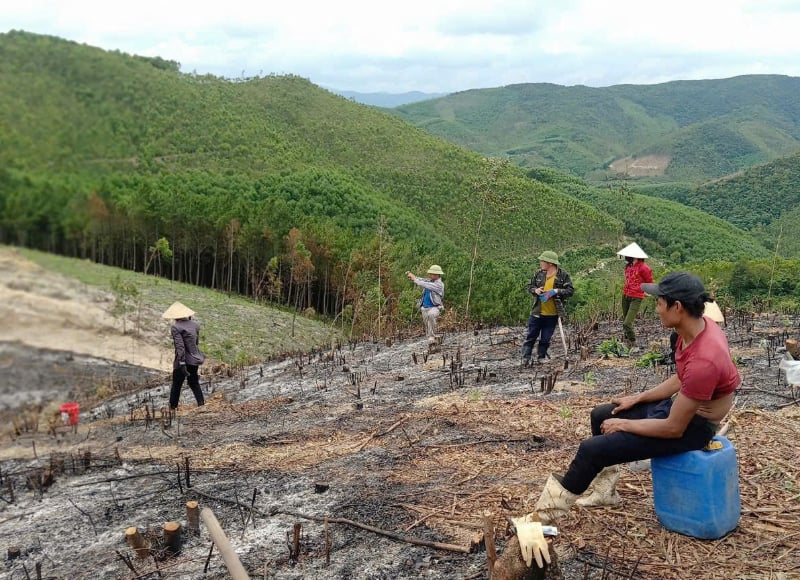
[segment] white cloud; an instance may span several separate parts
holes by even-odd
[[[410,0],[391,4],[362,0],[272,2],[252,3],[248,0],[205,2],[143,0],[125,5],[77,0],[30,0],[8,4],[0,14],[0,30],[20,29],[56,36],[100,47],[179,61],[185,71],[229,76],[292,73],[322,85],[349,90],[400,92],[414,90],[442,92],[529,82],[546,82],[600,86],[621,83],[650,83],[676,79],[717,78],[754,73],[800,75],[800,45],[794,39],[800,26],[800,4],[792,0],[679,0],[656,4],[631,0],[600,2],[589,0]]]

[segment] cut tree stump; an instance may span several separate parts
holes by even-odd
[[[493,580],[493,573],[494,567],[497,557],[495,543],[495,529],[493,519],[493,514],[488,512],[484,514],[483,520],[484,528],[483,535],[487,558],[487,565],[489,573],[489,580]]]
[[[143,559],[149,557],[149,549],[143,537],[139,532],[137,527],[130,527],[126,529],[125,534],[127,542],[134,551],[139,559]]]
[[[796,360],[800,360],[800,344],[797,340],[793,339],[787,339],[785,342],[785,346],[787,351],[792,357],[792,358]]]
[[[199,506],[197,501],[188,501],[186,504],[186,508],[187,530],[195,535],[199,535]]]
[[[539,568],[534,560],[529,568],[525,562],[522,556],[517,536],[513,535],[509,540],[506,548],[495,563],[491,576],[491,580],[563,580],[563,576],[560,570],[555,552],[552,547],[552,540],[548,539],[548,544],[551,560],[550,564],[545,563],[544,568]]]
[[[180,523],[172,521],[164,524],[163,529],[163,536],[167,552],[172,555],[176,555],[180,553],[182,548],[181,529]]]

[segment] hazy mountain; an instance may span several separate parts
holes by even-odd
[[[359,103],[367,105],[385,108],[392,108],[403,105],[424,101],[441,97],[447,95],[447,93],[425,93],[416,91],[401,93],[386,93],[382,92],[366,93],[333,89],[328,89],[332,92]]]

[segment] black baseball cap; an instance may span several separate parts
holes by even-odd
[[[695,275],[688,272],[678,271],[667,274],[658,284],[652,283],[642,283],[641,288],[645,293],[655,296],[666,296],[682,302],[708,301],[708,296],[701,280]]]

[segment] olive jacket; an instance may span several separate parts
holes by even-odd
[[[566,311],[566,300],[573,296],[574,292],[574,288],[570,276],[565,270],[558,268],[554,282],[554,287],[556,294],[552,299],[554,300],[559,318],[565,320],[567,316]],[[534,289],[544,286],[546,279],[546,271],[539,269],[532,277],[530,283],[527,288],[528,292],[533,295],[533,304],[530,316],[540,316],[541,310],[541,302],[538,295],[537,296]]]

